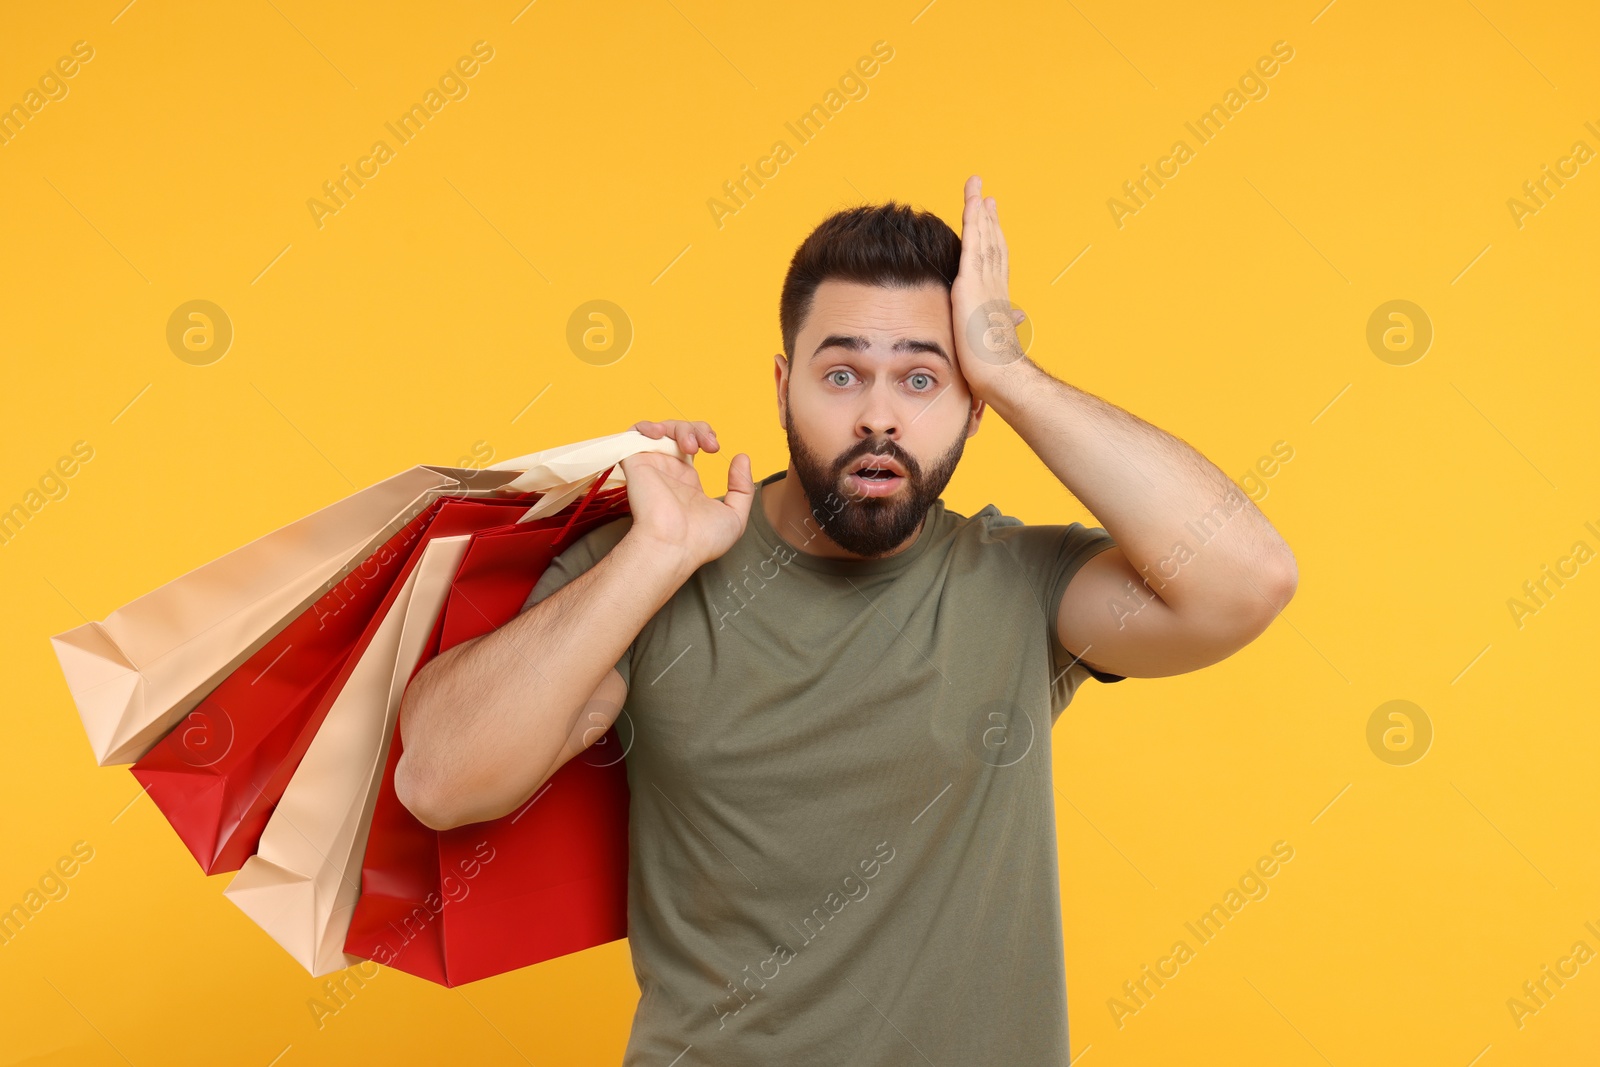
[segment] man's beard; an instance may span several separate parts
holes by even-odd
[[[880,557],[902,544],[913,533],[947,485],[962,454],[966,438],[965,425],[952,446],[926,471],[893,440],[878,438],[864,440],[830,463],[808,448],[795,432],[793,417],[789,417],[785,427],[791,457],[815,521],[840,547],[864,557]],[[906,472],[902,485],[892,494],[883,498],[850,494],[843,477],[861,458],[869,455],[896,459]]]

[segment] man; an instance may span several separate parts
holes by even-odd
[[[778,412],[792,453],[788,468],[753,483],[747,454],[734,456],[725,496],[707,496],[691,463],[653,452],[624,460],[631,515],[593,530],[554,561],[516,620],[433,661],[406,692],[397,790],[407,807],[436,829],[499,817],[522,805],[556,769],[618,725],[630,788],[629,938],[640,994],[624,1065],[1067,1064],[1069,1055],[1049,729],[1082,681],[1174,675],[1218,662],[1259,635],[1293,595],[1297,568],[1286,544],[1227,476],[1179,440],[1050,376],[1020,352],[1008,292],[1008,256],[994,204],[975,175],[966,185],[961,238],[936,217],[895,204],[851,209],[826,220],[796,251],[781,296],[784,354],[774,357]],[[1059,480],[1105,525],[1025,525],[988,505],[971,518],[946,510],[940,496],[989,406],[1013,427]],[[638,423],[649,436],[672,435],[687,455],[721,448],[704,421]]]

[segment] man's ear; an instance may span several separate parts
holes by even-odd
[[[977,433],[983,415],[986,409],[986,401],[974,398],[974,402],[970,413],[966,437],[970,439]]]
[[[780,429],[787,431],[787,416],[786,405],[787,385],[786,380],[788,365],[786,358],[782,353],[775,354],[774,371]]]

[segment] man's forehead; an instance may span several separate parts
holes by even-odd
[[[949,292],[943,285],[930,285],[913,288],[878,286],[829,279],[820,284],[815,293],[804,331],[813,338],[832,334],[845,333],[866,337],[875,347],[881,344],[886,347],[903,338],[930,335],[946,342],[951,336]]]

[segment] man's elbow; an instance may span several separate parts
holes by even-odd
[[[403,807],[424,826],[436,831],[443,831],[463,823],[458,819],[442,805],[436,789],[432,788],[418,766],[418,762],[410,752],[403,752],[396,766],[394,783],[397,798]]]
[[[496,820],[513,811],[518,805],[485,786],[454,782],[447,788],[443,783],[430,780],[418,761],[412,760],[411,752],[403,752],[396,766],[395,785],[397,800],[423,825],[435,831],[444,831],[465,825]]]
[[[1238,647],[1242,647],[1266,631],[1287,606],[1294,595],[1298,582],[1297,568],[1291,555],[1283,565],[1258,573],[1258,578],[1250,583],[1251,587],[1230,614],[1233,624],[1239,633]]]
[[[426,763],[408,750],[402,753],[395,770],[395,787],[397,799],[421,824],[434,831],[442,831],[498,817],[499,811],[488,811],[480,804],[474,806],[463,802],[477,795],[473,789],[458,781],[446,781],[430,771]]]
[[[1297,563],[1292,553],[1286,552],[1284,559],[1275,571],[1272,586],[1272,595],[1277,608],[1275,614],[1282,611],[1295,594],[1298,584],[1298,570]]]
[[[435,723],[438,686],[444,657],[439,657],[424,666],[413,679],[403,695],[399,712],[399,740],[406,744],[396,765],[394,781],[397,799],[423,825],[438,832],[469,822],[455,808],[451,797],[460,793],[442,770],[438,753],[431,750],[430,741],[437,741],[436,731],[427,728]]]

